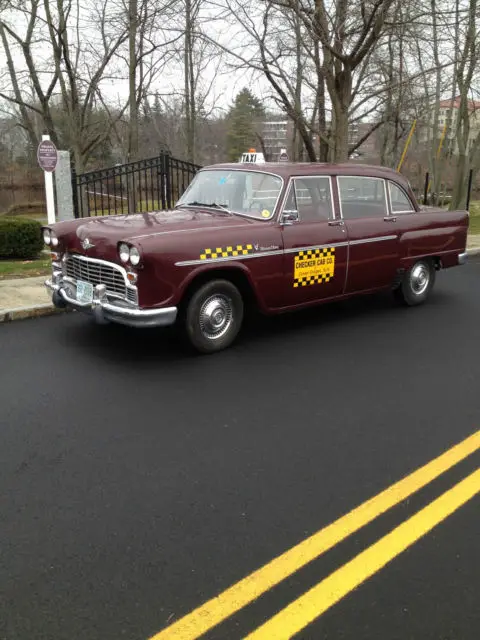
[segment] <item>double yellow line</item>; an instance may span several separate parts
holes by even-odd
[[[194,640],[231,616],[297,571],[387,511],[427,485],[480,448],[480,430],[468,438],[324,528],[290,549],[154,636],[150,640]],[[473,497],[480,492],[480,468],[460,482],[326,578],[278,613],[248,636],[249,640],[265,640],[291,638],[337,602],[436,526]]]

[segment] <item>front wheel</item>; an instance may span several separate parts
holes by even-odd
[[[413,306],[421,304],[426,300],[434,285],[436,273],[433,262],[428,260],[419,260],[406,272],[399,287],[394,292],[396,299],[407,306]]]
[[[187,305],[185,315],[185,330],[190,343],[201,353],[210,354],[226,348],[234,341],[241,327],[243,319],[244,307],[242,296],[235,285],[227,280],[212,280],[200,287],[192,296]]]

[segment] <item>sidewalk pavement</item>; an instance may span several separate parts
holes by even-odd
[[[12,320],[48,315],[62,311],[55,308],[51,302],[51,298],[44,285],[46,276],[40,276],[38,277],[21,278],[10,280],[0,280],[0,323]],[[468,238],[467,248],[470,255],[476,255],[480,254],[480,235],[475,235]]]
[[[0,280],[0,322],[44,315],[49,315],[57,311],[53,306],[51,299],[44,285],[46,276],[20,278],[8,280]]]

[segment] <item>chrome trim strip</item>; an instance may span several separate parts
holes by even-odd
[[[389,235],[379,237],[334,243],[314,245],[291,248],[291,249],[260,252],[243,256],[219,258],[208,260],[202,260],[198,259],[175,262],[175,266],[189,266],[210,264],[212,263],[241,261],[256,258],[266,257],[278,255],[286,255],[303,251],[327,248],[333,248],[358,245],[398,239],[396,235]]]
[[[206,260],[197,259],[193,260],[181,261],[175,263],[175,266],[185,266],[202,265],[214,263],[225,262],[230,262],[241,261],[254,258],[268,257],[270,256],[281,255],[285,254],[283,250],[276,250],[274,251],[259,251],[258,253],[241,256],[231,256]]]
[[[344,246],[348,246],[348,241],[343,242],[315,245],[308,246],[288,249],[283,251],[284,254],[288,254],[295,253],[302,251],[314,250],[318,249],[331,248],[335,248]]]
[[[221,262],[226,262],[241,261],[249,259],[296,253],[301,251],[348,246],[348,242],[344,242],[298,247],[285,250],[265,251],[260,251],[256,253],[243,256],[219,258],[208,260],[200,260],[200,259],[176,262],[174,266],[190,266],[202,264],[202,265]]]
[[[389,235],[387,236],[381,236],[372,238],[355,240],[349,242],[349,245],[353,246],[354,245],[358,245],[378,242],[382,241],[393,240],[397,239],[399,237],[396,235]]]

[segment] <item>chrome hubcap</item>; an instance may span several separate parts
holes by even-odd
[[[229,329],[233,321],[232,301],[225,295],[217,294],[208,298],[203,304],[200,310],[199,322],[202,333],[206,337],[213,340],[222,337]]]
[[[429,285],[430,277],[429,271],[425,264],[417,264],[412,270],[410,276],[410,282],[412,291],[417,295],[423,294]]]

